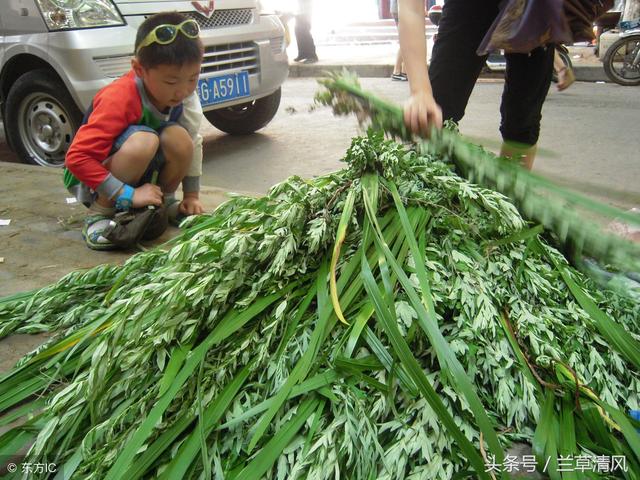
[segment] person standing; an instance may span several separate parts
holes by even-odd
[[[427,135],[433,126],[440,128],[444,117],[459,122],[464,115],[468,100],[487,57],[475,53],[499,12],[500,0],[447,0],[444,5],[430,66],[427,72],[423,0],[399,0],[400,41],[410,85],[411,96],[404,108],[405,123],[413,132]],[[540,128],[542,106],[546,98],[552,78],[554,45],[537,47],[527,54],[506,53],[507,68],[500,110],[501,116],[500,130],[503,138],[501,155],[519,160],[523,166],[530,169],[533,165]]]
[[[294,61],[306,64],[314,63],[318,61],[315,44],[311,32],[312,0],[298,0],[298,13],[296,17],[295,35],[298,48],[298,54]]]
[[[406,74],[404,70],[404,62],[401,48],[399,46],[398,51],[396,57],[396,61],[393,72],[390,78],[395,81],[407,81],[408,79]],[[398,6],[398,0],[390,0],[390,12],[395,22],[397,29],[399,25]]]

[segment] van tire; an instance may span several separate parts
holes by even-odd
[[[38,69],[26,73],[17,79],[11,87],[7,96],[4,120],[9,141],[16,153],[23,162],[42,166],[55,167],[63,167],[65,155],[82,120],[82,115],[63,83],[53,72],[45,69]]]
[[[267,96],[245,103],[229,107],[204,112],[204,115],[211,124],[222,131],[232,135],[243,135],[252,133],[266,126],[273,118],[277,112],[280,104],[281,96],[281,88],[278,88],[275,92]]]

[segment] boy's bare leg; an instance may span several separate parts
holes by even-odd
[[[150,132],[136,132],[128,138],[120,149],[105,162],[105,166],[115,177],[129,185],[135,185],[140,181],[149,164],[156,154],[159,144],[158,136]],[[105,237],[106,230],[111,227],[112,221],[111,219],[115,213],[114,201],[104,196],[98,196],[97,200],[91,207],[83,229],[83,236],[89,248],[99,250],[109,250],[115,248],[115,244]],[[142,192],[142,201],[144,202],[155,196],[160,200],[160,189],[156,186],[148,185],[140,188],[147,191]],[[152,187],[150,193],[147,187]],[[157,188],[157,192],[152,191]]]
[[[513,144],[515,143],[504,141],[499,156],[513,159],[519,161],[522,166],[528,170],[532,170],[533,165],[535,158],[537,149],[537,145]]]
[[[134,185],[139,182],[151,161],[156,154],[160,144],[159,138],[156,134],[149,132],[137,132],[130,136],[119,150],[110,157],[105,164],[106,167],[115,177],[129,185]],[[113,207],[114,201],[100,195],[97,200],[98,204],[104,207]]]
[[[159,183],[162,189],[163,193],[172,194],[176,191],[180,183],[185,176],[191,163],[193,155],[193,141],[190,135],[183,127],[177,125],[173,125],[164,129],[160,136],[160,143],[165,159],[165,164],[159,176]]]

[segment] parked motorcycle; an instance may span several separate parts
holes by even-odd
[[[594,32],[596,40],[595,49],[595,55],[600,58],[601,48],[601,35],[604,33],[612,30],[618,28],[622,12],[620,11],[608,11],[594,21]]]
[[[628,22],[631,27],[621,33],[619,39],[610,46],[605,55],[603,61],[604,70],[608,77],[614,82],[624,86],[635,86],[640,85],[640,20],[633,22]],[[620,27],[624,28],[624,22],[622,22]]]

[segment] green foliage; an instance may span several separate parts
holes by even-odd
[[[41,291],[0,301],[0,335],[48,330],[56,333],[48,343],[26,357],[0,381],[0,424],[22,417],[25,422],[0,437],[3,453],[13,453],[35,438],[26,461],[55,461],[71,479],[191,478],[352,479],[448,479],[468,470],[473,478],[484,478],[482,451],[497,458],[512,441],[528,441],[542,452],[612,455],[626,453],[633,475],[639,475],[637,445],[623,411],[640,406],[640,373],[635,362],[640,331],[638,303],[602,288],[568,265],[563,255],[544,241],[540,229],[526,223],[506,196],[462,179],[434,154],[421,155],[373,133],[354,140],[344,159],[350,168],[308,181],[293,176],[259,199],[235,197],[208,216],[193,218],[181,236],[163,247],[139,254],[121,266],[103,266],[69,275]],[[338,321],[329,296],[330,263],[343,211],[353,209],[336,264],[335,292],[348,325]],[[559,424],[565,430],[550,443],[547,433]]]
[[[581,263],[583,255],[594,258],[603,264],[609,264],[623,272],[640,272],[640,245],[612,234],[603,229],[601,224],[615,220],[627,222],[633,225],[640,225],[640,217],[620,210],[556,185],[543,177],[523,169],[515,161],[496,157],[478,146],[466,141],[458,134],[456,125],[448,121],[443,129],[432,129],[427,140],[412,135],[405,127],[401,108],[381,100],[374,95],[361,89],[357,77],[347,71],[332,74],[319,82],[325,89],[316,95],[316,102],[330,106],[337,115],[355,114],[361,123],[368,123],[370,129],[414,144],[419,151],[433,153],[443,160],[451,162],[462,175],[474,182],[499,191],[511,198],[526,217],[543,225],[574,259],[576,263]],[[626,292],[632,296],[638,296],[638,292]]]

